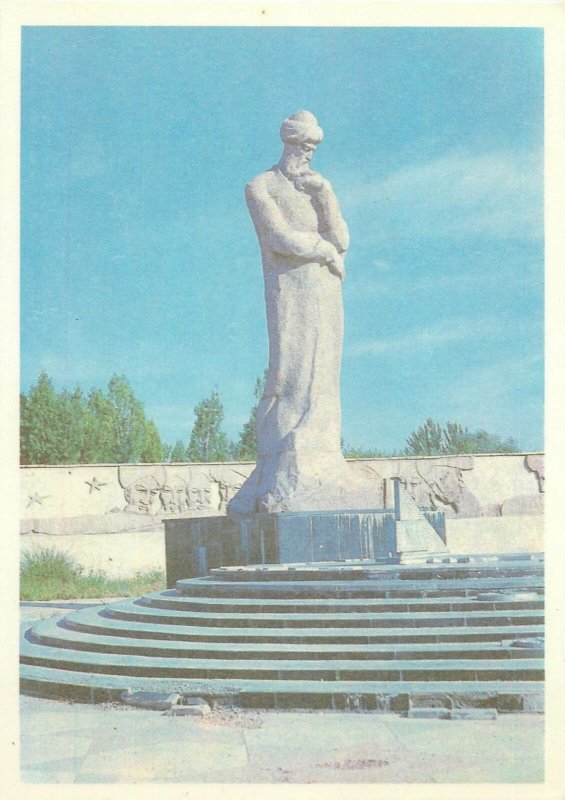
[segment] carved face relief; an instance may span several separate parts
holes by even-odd
[[[160,498],[162,509],[168,513],[179,513],[188,510],[187,487],[186,482],[181,478],[177,476],[173,476],[160,488]]]
[[[454,505],[458,504],[462,497],[464,489],[464,482],[462,474],[459,469],[448,467],[437,467],[433,470],[430,482],[430,487],[441,501],[449,505]]]
[[[124,490],[126,500],[128,504],[125,510],[141,513],[153,514],[159,512],[159,484],[153,477],[148,475],[140,478],[133,483]]]
[[[188,508],[192,510],[197,510],[208,509],[212,507],[213,495],[211,481],[205,476],[196,474],[191,477],[190,484],[187,489]]]
[[[230,483],[223,481],[218,481],[218,487],[220,499],[220,510],[224,510],[233,497],[238,493],[243,484],[245,479],[244,478]]]
[[[418,507],[430,507],[430,489],[420,476],[414,474],[409,476],[404,483],[408,492]]]

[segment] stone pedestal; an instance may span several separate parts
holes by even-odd
[[[427,555],[445,552],[445,544],[431,524],[422,517],[403,521],[395,508],[358,510],[284,513],[269,513],[222,517],[171,519],[165,521],[167,585],[173,587],[176,580],[207,575],[215,567],[294,563],[339,562],[355,560],[396,563]]]
[[[206,575],[210,569],[222,566],[339,561],[365,559],[392,559],[396,557],[396,523],[394,510],[365,510],[361,511],[336,511],[301,513],[270,513],[224,517],[217,517],[165,520],[167,584],[172,587],[177,579]]]

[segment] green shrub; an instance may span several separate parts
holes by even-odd
[[[130,596],[138,596],[150,591],[156,591],[166,587],[165,573],[159,570],[136,574],[133,578],[109,578],[102,570],[92,570],[87,572],[68,555],[52,548],[39,548],[22,553],[20,571],[20,599],[27,601],[38,601]]]
[[[82,568],[78,566],[70,556],[65,553],[51,548],[39,547],[32,550],[24,552],[21,557],[20,574],[21,578],[33,580],[56,580],[62,583],[71,583],[82,574]]]

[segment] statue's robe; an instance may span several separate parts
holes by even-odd
[[[246,188],[246,199],[259,241],[262,257],[269,342],[269,369],[264,394],[257,413],[258,459],[256,469],[229,505],[230,513],[348,508],[347,492],[355,483],[341,452],[340,372],[343,337],[342,280],[325,265],[319,249],[323,240],[330,241],[341,255],[349,244],[347,225],[342,218],[336,198],[330,189],[317,197],[299,190],[276,166],[252,180]]]

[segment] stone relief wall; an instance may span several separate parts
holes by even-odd
[[[505,455],[463,455],[443,457],[408,459],[375,459],[353,462],[357,470],[369,471],[381,479],[383,487],[383,506],[391,506],[392,488],[390,484],[393,478],[399,480],[418,507],[425,510],[437,510],[445,512],[447,517],[460,518],[512,516],[543,514],[544,474],[544,454],[509,454]]]
[[[21,515],[25,529],[39,519],[109,515],[108,524],[114,529],[117,518],[139,519],[139,525],[171,516],[199,516],[225,514],[227,505],[253,470],[253,464],[94,465],[59,467],[21,467]],[[371,479],[376,488],[373,507],[392,507],[392,479],[398,479],[416,504],[423,509],[445,511],[450,518],[494,517],[543,514],[544,476],[543,454],[510,454],[410,459],[404,458],[355,460],[351,462],[353,470]]]

